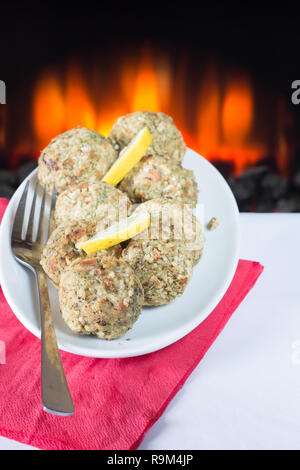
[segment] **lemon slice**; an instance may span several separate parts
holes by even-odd
[[[119,157],[112,166],[108,172],[103,178],[102,181],[111,185],[116,186],[124,177],[145,154],[146,151],[152,141],[152,137],[147,127],[145,127],[138,132],[138,133],[124,149],[120,153]]]
[[[87,255],[115,245],[131,238],[143,231],[150,225],[150,214],[145,211],[137,214],[134,213],[127,218],[113,224],[106,229],[100,232],[95,236],[87,241],[77,244],[78,248],[84,250]]]

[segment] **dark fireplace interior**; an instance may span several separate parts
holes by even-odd
[[[240,15],[227,11],[224,5],[212,11],[200,6],[196,9],[171,2],[150,5],[138,3],[90,6],[84,8],[53,2],[51,8],[46,4],[33,11],[28,4],[4,4],[2,10],[0,79],[6,82],[7,103],[0,106],[0,197],[11,197],[16,187],[35,166],[40,151],[55,135],[78,125],[83,125],[107,135],[114,121],[121,115],[140,109],[165,112],[171,115],[182,132],[187,145],[214,163],[228,181],[235,195],[241,211],[278,212],[300,212],[300,107],[292,103],[292,82],[300,78],[297,62],[300,39],[300,30],[297,17],[291,11],[260,9],[259,13],[251,10]]]

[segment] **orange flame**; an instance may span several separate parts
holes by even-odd
[[[91,129],[95,129],[96,122],[96,118],[94,109],[91,98],[89,97],[85,83],[80,73],[73,65],[69,70],[66,85],[65,104],[66,114],[65,127],[68,129],[81,125]]]
[[[129,60],[118,64],[118,70],[112,81],[107,80],[103,70],[97,83],[100,98],[100,105],[91,92],[90,82],[84,80],[80,67],[70,66],[64,81],[51,74],[41,78],[35,89],[33,105],[33,116],[36,141],[40,147],[45,146],[52,137],[68,129],[81,125],[98,131],[107,137],[113,124],[119,116],[138,110],[163,111],[173,116],[183,134],[187,144],[209,159],[217,158],[234,161],[237,172],[249,163],[253,163],[261,157],[264,150],[261,146],[250,145],[248,141],[252,129],[254,114],[254,100],[252,87],[249,80],[242,78],[229,81],[224,93],[222,93],[218,75],[214,66],[208,69],[197,92],[198,100],[193,101],[194,109],[187,106],[187,70],[183,63],[173,76],[170,63],[166,58],[154,61],[150,49],[145,49],[142,54],[139,61]]]
[[[157,77],[154,66],[152,58],[147,51],[144,56],[143,56],[139,65],[135,83],[134,86],[133,101],[132,99],[131,111],[145,110],[154,111],[152,112],[160,111],[159,94],[159,90]]]
[[[263,156],[265,149],[260,145],[255,146],[249,143],[248,139],[252,129],[254,109],[253,111],[254,101],[252,87],[248,79],[242,78],[231,80],[225,90],[223,99],[221,99],[221,89],[215,69],[212,67],[204,77],[204,84],[200,90],[200,95],[198,105],[197,125],[198,133],[198,149],[209,159],[216,159],[234,161],[236,173],[238,173],[246,166],[251,163],[253,164]]]
[[[111,106],[111,108],[104,108],[102,112],[99,113],[99,117],[98,122],[97,131],[101,134],[106,137],[108,136],[113,125],[118,118],[123,115],[127,113],[127,112],[126,108],[122,108],[118,106]]]
[[[64,119],[65,107],[62,90],[59,81],[55,75],[50,75],[45,77],[44,77],[39,81],[35,90],[33,102],[33,116],[35,132],[37,141],[37,145],[41,148],[48,144],[51,139],[61,132],[64,127]]]
[[[222,110],[222,125],[225,141],[230,145],[241,145],[244,143],[248,133],[251,129],[253,114],[253,98],[252,87],[248,80],[239,80],[233,81],[228,85],[226,92]]]
[[[220,143],[220,125],[219,121],[220,109],[220,93],[218,85],[217,76],[215,70],[211,68],[204,78],[204,84],[200,92],[198,107],[197,125],[198,133],[198,144],[205,156],[211,155]]]

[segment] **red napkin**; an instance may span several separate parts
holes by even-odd
[[[41,408],[40,373],[40,341],[25,329],[16,318],[0,290],[0,435],[43,449],[69,450],[74,449],[94,449],[125,450],[136,449],[149,429],[160,416],[222,330],[235,310],[256,282],[263,269],[259,263],[241,260],[229,289],[219,304],[205,321],[185,337],[170,346],[154,353],[138,357],[125,359],[96,359],[83,357],[61,352],[62,359],[70,389],[74,400],[76,411],[73,417],[58,417],[45,413]],[[0,199],[0,219],[7,205],[6,200]],[[6,349],[6,364],[1,364],[3,360],[3,341]]]

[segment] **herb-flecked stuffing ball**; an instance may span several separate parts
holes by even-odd
[[[138,132],[146,126],[150,131],[152,138],[152,142],[148,149],[148,152],[171,157],[180,162],[182,162],[186,149],[186,147],[182,135],[175,125],[173,119],[169,116],[162,112],[136,111],[136,112],[122,116],[116,121],[111,130],[109,137],[115,146],[119,150],[128,145],[129,143]]]
[[[63,273],[60,280],[59,291],[60,306],[63,319],[72,331],[78,334],[93,335],[108,340],[122,337],[132,326],[140,314],[144,299],[142,286],[131,267],[125,262],[105,253],[99,252],[97,257],[88,257],[74,261]]]
[[[115,215],[116,220],[127,217],[131,206],[128,196],[113,186],[100,181],[96,183],[81,183],[77,185],[71,186],[57,197],[55,209],[55,217],[56,225],[69,221],[82,219],[95,221],[100,220],[107,216],[111,218]]]
[[[144,305],[155,306],[166,304],[171,302],[177,297],[182,295],[192,275],[193,267],[199,260],[203,252],[204,239],[202,226],[190,209],[175,201],[161,200],[154,200],[141,204],[136,211],[148,211],[151,215],[151,225],[148,231],[143,232],[130,241],[122,253],[122,258],[130,264],[139,278],[144,290]]]
[[[193,269],[193,261],[189,258],[185,258],[185,250],[184,243],[180,241],[142,240],[131,240],[127,247],[123,250],[122,257],[126,261],[132,266],[144,290],[144,305],[155,306],[163,305],[171,302],[177,297],[182,295],[192,275]]]
[[[146,239],[159,240],[172,240],[184,242],[185,257],[193,259],[193,265],[197,264],[202,256],[205,240],[203,227],[200,221],[194,214],[190,206],[177,201],[157,198],[141,204],[137,207],[136,212],[148,212],[151,217],[151,224],[148,230],[136,236],[134,240]]]
[[[107,172],[117,158],[117,154],[110,141],[97,132],[81,127],[77,127],[55,137],[42,152],[39,158],[38,165],[38,177],[41,184],[46,185],[48,192],[51,192],[53,185],[56,189],[57,193],[61,193],[71,185],[83,182],[91,183],[99,181]]]
[[[143,157],[124,178],[119,185],[121,191],[126,192],[132,201],[137,203],[146,201],[157,198],[172,199],[178,200],[195,207],[197,203],[198,188],[193,171],[185,169],[173,158],[154,154],[150,154]]]
[[[100,221],[95,221],[77,220],[59,225],[51,234],[43,250],[40,262],[44,270],[54,285],[58,286],[62,272],[76,259],[86,257],[85,252],[79,248],[79,244],[96,235],[99,230],[106,229],[111,223],[108,217]],[[118,256],[121,254],[121,249],[120,245],[116,245],[103,251]]]

